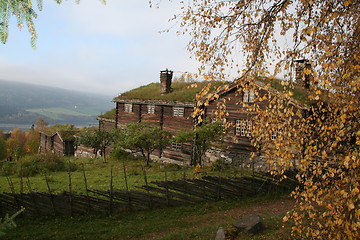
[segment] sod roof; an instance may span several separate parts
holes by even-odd
[[[46,128],[41,132],[45,133],[48,136],[53,136],[57,133],[59,134],[63,141],[71,141],[75,140],[74,134],[75,136],[78,132],[79,134],[79,129],[76,128],[72,125],[68,124],[62,125],[58,124]]]
[[[101,115],[98,116],[98,118],[110,119],[114,119],[115,121],[116,117],[116,109],[114,108],[110,110]]]
[[[122,94],[114,99],[115,102],[120,102],[128,100],[149,100],[162,101],[181,102],[194,103],[196,96],[196,94],[200,92],[203,88],[209,84],[211,84],[211,88],[216,88],[230,82],[212,81],[204,81],[202,82],[173,82],[171,86],[171,92],[166,94],[160,94],[160,83],[152,83],[129,91]]]

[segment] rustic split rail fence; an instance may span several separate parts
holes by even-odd
[[[25,214],[38,215],[66,215],[70,216],[74,215],[100,212],[111,215],[121,211],[159,208],[171,206],[176,206],[206,201],[215,201],[233,198],[240,198],[259,195],[289,192],[295,188],[297,181],[291,178],[280,181],[280,179],[265,173],[256,173],[251,176],[232,177],[210,176],[194,179],[184,179],[172,181],[158,181],[148,184],[145,175],[145,185],[139,187],[135,190],[124,189],[120,190],[113,188],[112,179],[112,173],[110,179],[110,187],[108,191],[92,189],[87,187],[85,172],[84,173],[84,179],[86,187],[86,194],[74,194],[71,190],[71,177],[69,173],[69,190],[60,194],[52,194],[47,178],[45,177],[49,192],[31,192],[31,184],[28,178],[25,182],[29,189],[29,193],[16,193],[9,176],[8,180],[12,193],[0,193],[0,215],[15,212],[23,207],[26,209]],[[124,172],[126,177],[126,172],[124,167]]]

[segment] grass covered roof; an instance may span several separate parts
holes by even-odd
[[[73,125],[69,124],[62,125],[60,124],[55,124],[57,125],[50,126],[45,128],[42,132],[49,136],[53,136],[54,134],[58,133],[64,141],[71,141],[75,140],[74,135],[78,133],[80,130]]]
[[[164,101],[185,102],[189,102],[193,103],[195,99],[197,93],[198,93],[206,86],[210,83],[212,88],[216,88],[225,84],[227,84],[230,82],[214,81],[204,81],[202,82],[173,82],[171,86],[171,92],[166,94],[160,94],[160,83],[152,83],[129,91],[122,94],[114,99],[114,101],[139,100],[155,100]]]
[[[107,119],[111,119],[115,120],[116,116],[116,109],[114,108],[110,110],[101,115],[100,115],[97,117]]]

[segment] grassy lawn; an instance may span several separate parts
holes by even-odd
[[[104,214],[68,217],[37,217],[23,216],[16,219],[18,227],[8,231],[4,239],[137,239],[214,239],[217,230],[220,226],[226,227],[239,218],[256,213],[260,214],[263,218],[267,227],[266,231],[259,235],[241,235],[239,239],[284,239],[289,238],[288,232],[281,228],[281,220],[285,213],[293,207],[293,201],[284,196],[270,197],[263,196],[252,198],[227,200],[216,202],[197,203],[177,207],[133,212],[125,211],[111,217]],[[88,188],[94,189],[109,190],[111,171],[113,175],[113,184],[115,189],[125,189],[124,164],[125,164],[128,185],[131,190],[145,184],[143,170],[145,170],[148,182],[165,180],[165,176],[169,180],[182,179],[184,175],[188,178],[202,177],[204,175],[219,175],[219,171],[211,167],[206,167],[199,169],[188,167],[184,168],[171,164],[151,163],[151,166],[145,166],[142,160],[125,155],[122,161],[111,157],[106,164],[101,159],[67,158],[60,160],[66,162],[70,161],[75,167],[71,173],[72,190],[76,193],[85,193],[84,173],[82,169],[84,167],[87,180]],[[49,180],[49,185],[54,193],[60,193],[68,190],[69,182],[69,173],[63,169],[59,171],[45,171],[29,175],[32,191],[47,192],[45,174]],[[20,191],[21,181],[23,181],[23,191],[27,192],[26,177],[19,178],[19,172],[15,171],[11,172],[8,168],[19,167],[20,162],[3,162],[0,171],[0,192],[12,192],[8,183],[8,177],[12,180],[16,192]],[[240,176],[240,173],[231,168],[220,171],[222,176]],[[24,159],[22,164],[30,160]]]
[[[287,198],[279,196],[275,198],[262,197],[239,200],[232,200],[217,202],[211,202],[173,208],[168,208],[135,212],[126,212],[112,217],[100,216],[81,216],[70,218],[41,218],[35,219],[27,217],[15,219],[19,227],[12,230],[8,231],[4,239],[99,239],[169,239],[214,239],[217,230],[220,226],[226,227],[236,220],[244,216],[255,213],[260,214],[263,218],[267,229],[262,233],[258,235],[241,234],[237,239],[289,239],[289,233],[287,228],[283,229],[281,219],[292,206],[293,202]]]
[[[113,185],[114,189],[125,189],[126,185],[124,171],[124,162],[125,164],[127,181],[129,189],[145,185],[144,169],[146,176],[148,182],[155,181],[164,181],[166,177],[169,181],[184,178],[191,178],[200,177],[204,175],[217,175],[220,173],[210,167],[201,168],[199,173],[189,166],[184,168],[173,164],[163,164],[154,162],[149,166],[145,166],[142,159],[135,159],[127,157],[125,161],[113,159],[110,158],[107,163],[103,163],[101,158],[94,159],[80,158],[65,158],[65,162],[69,161],[77,166],[76,170],[70,173],[71,177],[72,189],[73,193],[84,194],[85,192],[84,169],[87,182],[88,188],[93,189],[106,190],[110,189],[110,178],[112,169],[113,181]],[[45,171],[28,177],[30,182],[32,191],[41,192],[48,192],[45,179],[45,175],[47,176],[52,193],[60,193],[69,189],[69,173],[66,171],[55,171],[53,172]],[[12,192],[4,169],[13,166],[19,168],[20,163],[4,163],[0,164],[0,192]],[[23,192],[29,192],[26,182],[27,180],[25,177],[21,178],[18,173],[13,173],[8,176],[13,183],[16,192],[20,192],[22,180]],[[222,171],[222,176],[239,176],[240,173],[232,169]]]

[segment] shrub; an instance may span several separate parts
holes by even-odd
[[[45,171],[49,172],[66,171],[74,171],[78,170],[78,165],[72,162],[67,161],[67,159],[58,155],[54,154],[38,154],[34,155],[29,155],[24,157],[18,162],[2,162],[2,170],[1,174],[5,176],[16,174],[22,177],[27,177],[34,176],[41,173]]]
[[[133,160],[135,157],[130,153],[121,149],[115,149],[111,152],[110,156],[112,159],[117,160]]]
[[[2,172],[1,170],[0,175],[5,176],[9,176],[15,174],[17,171],[17,166],[16,162],[1,162],[1,166]]]
[[[219,159],[214,162],[210,165],[210,169],[214,171],[217,171],[229,169],[231,166],[231,165],[226,159],[222,158],[220,159]]]

